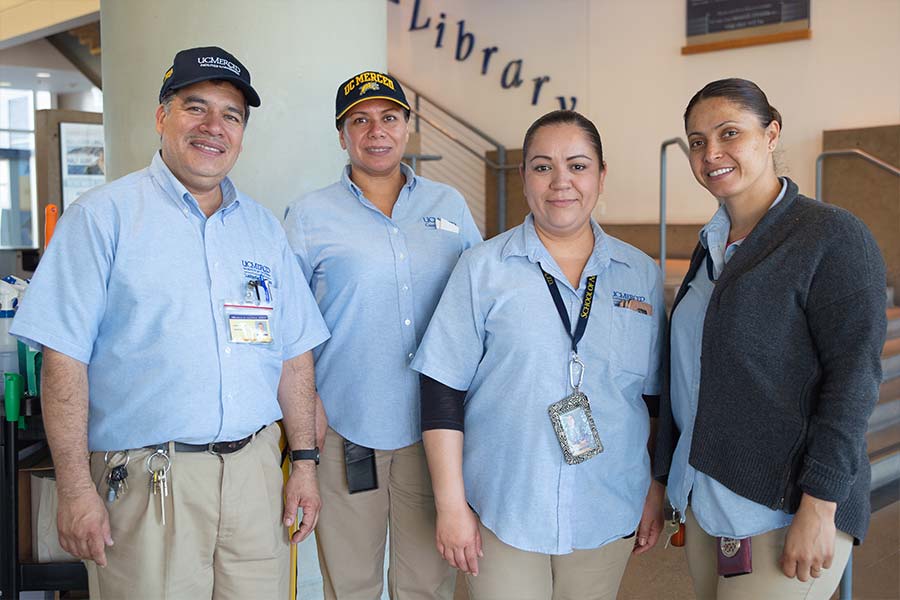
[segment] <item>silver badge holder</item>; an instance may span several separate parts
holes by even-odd
[[[584,377],[585,365],[573,350],[569,364],[569,381],[573,391],[570,395],[548,406],[548,413],[566,462],[570,465],[579,464],[603,452],[603,447],[592,414],[589,400],[580,388]]]

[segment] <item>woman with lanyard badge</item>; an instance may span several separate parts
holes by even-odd
[[[412,365],[422,374],[422,426],[437,508],[437,548],[449,563],[466,572],[470,598],[560,599],[565,598],[614,598],[629,556],[652,548],[662,528],[662,487],[651,480],[647,445],[651,422],[644,396],[658,394],[664,313],[661,277],[655,263],[640,251],[605,234],[590,217],[607,176],[599,134],[591,121],[572,111],[556,111],[539,118],[525,134],[521,172],[530,213],[523,224],[464,253],[453,273]]]
[[[691,99],[684,116],[694,176],[721,204],[704,229],[672,311],[670,377],[663,395],[656,463],[656,477],[668,480],[668,495],[682,521],[686,512],[686,553],[697,596],[712,599],[791,598],[828,599],[836,588],[854,542],[864,537],[869,519],[869,471],[864,435],[881,379],[880,354],[885,334],[885,271],[880,252],[867,228],[848,212],[802,196],[793,180],[776,177],[773,155],[781,134],[781,117],[754,82],[730,78],[709,83]]]
[[[333,336],[315,351],[317,388],[323,404],[317,412],[317,426],[324,441],[318,473],[323,506],[315,533],[326,598],[377,598],[381,596],[386,535],[390,523],[389,593],[392,598],[452,598],[455,575],[433,548],[435,508],[420,435],[418,376],[408,367],[446,282],[461,252],[482,240],[464,200],[454,188],[422,178],[401,162],[409,135],[409,106],[399,82],[387,74],[366,70],[338,86],[335,116],[341,147],[348,151],[349,161],[337,183],[307,195],[290,207],[285,222],[288,238]]]

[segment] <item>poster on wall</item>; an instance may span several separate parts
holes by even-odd
[[[686,25],[687,45],[682,48],[682,54],[688,54],[810,38],[810,0],[687,0],[687,18]]]
[[[63,211],[84,192],[105,182],[104,137],[103,124],[73,123],[59,123],[60,140],[61,178]]]

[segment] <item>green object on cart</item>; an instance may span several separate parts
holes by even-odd
[[[10,422],[19,422],[19,427],[24,429],[24,419],[20,419],[21,405],[23,394],[23,380],[22,376],[16,373],[4,373],[4,397],[6,420]]]
[[[28,365],[28,394],[35,397],[40,397],[41,374],[43,353],[30,350]]]
[[[22,342],[18,341],[19,373],[26,377],[26,386],[24,391],[31,396],[39,396],[40,392],[40,372],[42,364],[42,352],[32,349]]]

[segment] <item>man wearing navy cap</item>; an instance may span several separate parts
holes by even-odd
[[[221,48],[207,47],[180,51],[163,79],[155,122],[162,142],[149,167],[87,192],[65,211],[17,315],[11,333],[44,351],[42,402],[45,426],[55,465],[59,494],[58,524],[61,545],[88,565],[91,599],[148,598],[285,598],[289,582],[288,529],[302,507],[302,521],[293,541],[300,541],[314,529],[321,503],[317,486],[314,423],[316,393],[311,350],[330,336],[276,217],[236,189],[226,176],[239,156],[250,107],[261,105],[246,66]],[[281,479],[280,418],[295,459],[287,484]]]

